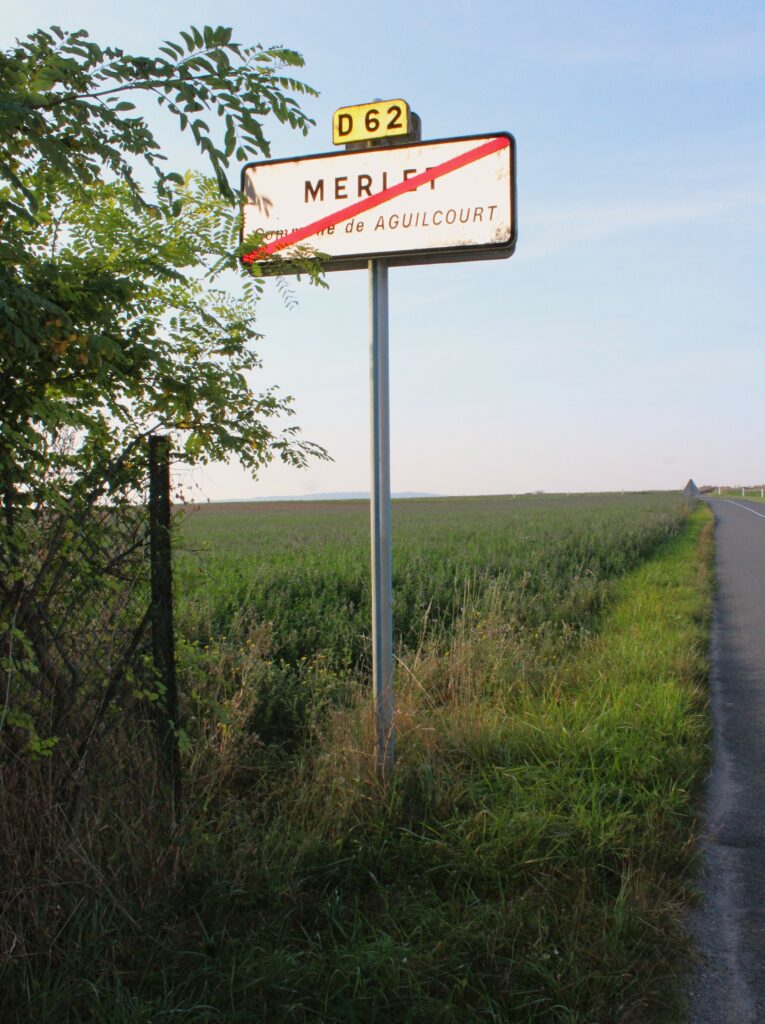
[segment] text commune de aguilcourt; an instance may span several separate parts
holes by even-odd
[[[413,213],[377,215],[373,230],[395,230],[399,228],[438,226],[443,223],[450,224],[484,223],[493,221],[497,205],[480,206],[431,210]],[[349,182],[352,176],[339,176],[328,180],[334,200],[348,200],[372,195],[373,177],[368,174],[360,174],[355,177],[355,194]],[[314,181],[304,180],[304,202],[324,201],[327,190],[324,177]],[[365,231],[366,224],[361,218],[346,222],[344,229],[347,233]],[[264,232],[264,237],[280,237],[290,233],[291,229],[284,228]],[[381,173],[381,192],[389,188],[388,171]],[[405,181],[419,172],[410,168],[403,171],[401,180]],[[335,234],[335,225],[318,232],[319,235]],[[428,183],[431,190],[437,185],[435,180]],[[417,191],[416,187],[410,190]]]

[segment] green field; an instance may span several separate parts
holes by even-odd
[[[398,656],[412,653],[492,617],[527,647],[532,636],[536,652],[586,630],[600,609],[613,580],[632,569],[682,526],[685,507],[678,495],[660,494],[466,498],[399,501],[394,504],[394,628]],[[347,691],[347,679],[364,679],[370,670],[369,515],[366,501],[202,506],[184,519],[177,567],[180,633],[200,652],[251,644],[267,656],[275,687],[304,705],[309,693]],[[290,729],[294,709],[283,709],[288,719],[259,723],[271,738]]]
[[[213,506],[182,518],[176,549],[178,665],[182,694],[185,806],[180,828],[169,837],[152,787],[112,803],[106,771],[85,848],[77,849],[83,884],[54,888],[56,943],[45,956],[27,956],[1,979],[21,1021],[141,1024],[180,1019],[198,1022],[457,1022],[511,1024],[655,1024],[682,1020],[682,979],[688,952],[680,921],[691,894],[697,792],[706,762],[705,674],[709,600],[710,512],[700,502],[693,513],[677,494],[416,500],[397,503],[394,510],[397,739],[396,774],[386,787],[374,775],[368,669],[369,596],[368,507],[362,502]]]

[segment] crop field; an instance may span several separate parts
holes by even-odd
[[[520,638],[556,643],[587,628],[606,598],[612,581],[630,570],[682,527],[687,506],[676,494],[658,493],[623,496],[607,495],[420,499],[394,502],[394,632],[400,657],[491,617]],[[180,631],[186,640],[206,650],[218,648],[222,639],[252,643],[257,635],[259,649],[266,649],[278,687],[335,686],[341,679],[364,678],[370,670],[369,505],[361,501],[228,504],[202,507],[185,518],[177,566]]]
[[[394,502],[394,558],[393,573],[395,630],[405,646],[416,644],[425,622],[447,627],[462,606],[466,589],[476,598],[497,587],[526,593],[517,611],[538,622],[577,617],[578,592],[630,570],[682,524],[685,505],[676,494],[618,496],[445,498]],[[184,600],[190,597],[184,569],[201,570],[201,586],[191,586],[201,614],[215,632],[225,629],[246,605],[262,618],[273,622],[277,630],[279,655],[291,661],[324,651],[338,669],[351,670],[362,660],[369,615],[369,517],[367,501],[229,504],[201,507],[184,522],[181,550]]]

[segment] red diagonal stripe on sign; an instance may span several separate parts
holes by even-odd
[[[301,241],[328,228],[378,206],[400,195],[426,184],[509,146],[509,140],[505,137],[497,137],[382,191],[350,205],[283,236],[242,257],[243,262],[256,262],[278,251]]]

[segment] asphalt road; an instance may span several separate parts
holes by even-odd
[[[691,985],[691,1024],[765,1024],[765,504],[735,500],[710,500],[716,521],[715,535],[718,585],[712,631],[711,703],[713,722],[713,760],[706,796],[706,824],[702,847],[702,905],[694,915],[693,926],[701,957]]]

